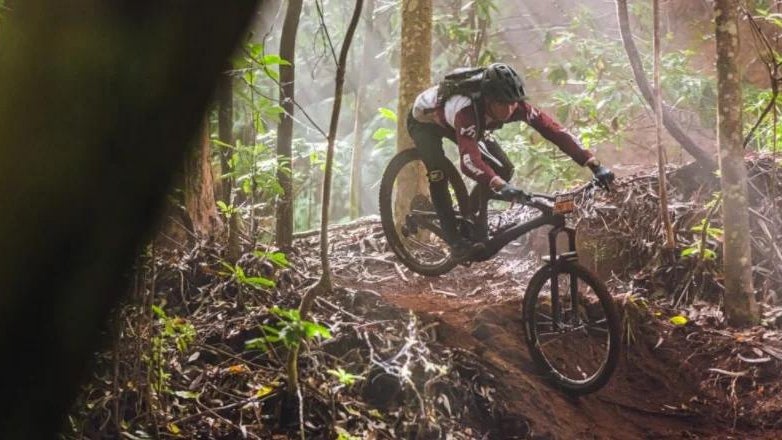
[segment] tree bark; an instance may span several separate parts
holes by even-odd
[[[757,304],[755,303],[752,282],[752,267],[747,190],[747,176],[742,139],[742,123],[741,119],[742,95],[738,66],[736,57],[740,51],[737,13],[738,3],[734,0],[716,0],[714,4],[716,31],[718,89],[718,120],[719,160],[723,198],[723,217],[724,233],[723,260],[725,276],[725,311],[729,323],[736,326],[750,324],[757,320]]]
[[[232,195],[234,179],[227,175],[232,171],[229,164],[234,152],[233,120],[234,116],[233,95],[233,78],[230,73],[232,66],[228,62],[218,84],[218,137],[222,145],[218,149],[220,156],[220,167],[222,176],[220,180],[221,198],[226,205],[233,205]],[[234,263],[241,257],[240,223],[238,213],[232,213],[228,219],[228,240],[226,252],[226,257],[229,262]]]
[[[1,411],[0,438],[5,439],[56,439],[93,355],[99,348],[109,311],[119,304],[129,283],[125,275],[159,218],[166,194],[196,135],[221,70],[253,16],[256,0],[217,1],[193,0],[184,8],[176,1],[110,2],[99,0],[74,0],[67,2],[24,0],[9,5],[0,28],[0,120],[14,122],[0,124],[0,187],[13,190],[0,191],[0,205],[14,211],[0,218],[0,249],[7,257],[0,266],[0,350],[7,355],[24,354],[23,362],[7,361],[0,366]],[[41,57],[42,50],[53,55]]]
[[[294,227],[293,210],[292,154],[293,117],[294,111],[295,85],[295,49],[296,39],[302,7],[302,0],[289,0],[283,25],[280,46],[280,56],[291,65],[280,65],[280,82],[279,101],[283,111],[277,133],[277,145],[278,165],[277,178],[282,188],[283,193],[279,197],[277,207],[276,238],[277,246],[284,250],[291,246]]]
[[[208,118],[204,118],[200,137],[195,148],[190,153],[185,162],[184,183],[184,204],[194,230],[192,231],[198,236],[211,236],[222,225],[217,211],[214,190],[214,181],[211,163],[211,142],[209,135]]]
[[[672,259],[675,248],[675,237],[668,210],[667,179],[665,168],[666,162],[666,157],[664,147],[662,143],[663,115],[662,102],[661,83],[660,79],[661,69],[660,27],[660,0],[653,0],[654,32],[653,40],[654,52],[654,75],[655,98],[654,102],[655,114],[656,138],[658,154],[658,163],[659,185],[658,190],[660,197],[660,214],[665,236],[665,248],[667,251],[667,257]]]
[[[630,29],[627,7],[627,0],[616,0],[618,18],[621,36],[633,73],[636,83],[644,98],[650,106],[654,107],[654,95],[644,72],[643,65],[641,60]],[[716,169],[717,165],[711,154],[699,147],[677,124],[663,102],[663,124],[674,139],[702,166],[708,169]]]
[[[402,0],[401,11],[402,16],[399,95],[398,94],[397,151],[413,148],[414,144],[407,131],[406,123],[408,114],[417,95],[431,84],[432,24],[432,0]],[[422,165],[418,170],[400,176],[400,186],[397,192],[397,198],[394,202],[396,207],[395,212],[401,213],[406,212],[405,208],[415,194],[428,194],[428,187],[425,170]]]

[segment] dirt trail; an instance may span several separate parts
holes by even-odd
[[[379,293],[385,301],[399,307],[411,310],[424,320],[438,323],[438,340],[446,346],[464,349],[477,355],[496,377],[501,386],[497,398],[504,400],[508,416],[499,430],[508,438],[563,439],[781,439],[782,432],[753,432],[733,430],[725,420],[718,420],[702,410],[693,409],[692,398],[697,395],[697,381],[686,371],[680,371],[670,359],[683,355],[673,340],[666,340],[651,350],[659,341],[641,341],[625,352],[617,372],[607,386],[595,394],[579,398],[571,398],[549,386],[535,371],[523,340],[523,329],[520,317],[520,299],[527,281],[537,263],[531,258],[517,259],[502,257],[467,268],[460,267],[440,278],[419,277],[393,263],[395,258],[387,255],[365,261],[365,269],[384,282],[361,282],[353,272],[336,274],[340,286]]]

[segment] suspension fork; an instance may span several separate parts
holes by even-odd
[[[562,312],[559,293],[558,278],[558,274],[555,269],[557,264],[561,261],[568,261],[577,260],[575,236],[575,229],[565,226],[564,221],[552,228],[548,234],[550,257],[549,263],[552,267],[550,282],[551,286],[552,318],[554,325],[559,325],[561,318]],[[574,309],[577,305],[578,292],[577,285],[577,278],[575,274],[571,272],[570,277],[570,290],[571,304]],[[560,255],[557,250],[557,238],[560,233],[565,233],[568,238],[568,252],[564,253]],[[573,324],[578,324],[575,322],[577,314],[573,313],[571,317],[574,321]]]

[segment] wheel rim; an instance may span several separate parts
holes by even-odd
[[[611,348],[611,337],[608,316],[592,286],[581,278],[576,278],[578,295],[575,308],[570,293],[571,273],[558,273],[557,280],[559,295],[559,319],[554,319],[555,312],[552,306],[551,293],[551,278],[547,280],[537,296],[532,328],[535,333],[536,344],[546,364],[558,380],[577,386],[589,384],[600,376],[607,365]]]

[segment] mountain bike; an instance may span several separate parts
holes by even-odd
[[[538,215],[526,221],[520,219],[502,224],[489,221],[489,200],[502,200],[485,185],[477,185],[469,192],[458,171],[451,163],[443,172],[448,182],[460,233],[470,240],[484,242],[486,249],[482,254],[473,256],[472,261],[483,261],[491,258],[510,242],[539,227],[551,226],[548,236],[549,255],[543,258],[544,263],[532,277],[524,294],[522,310],[526,344],[539,371],[565,392],[575,395],[592,393],[606,384],[615,368],[620,354],[620,320],[615,304],[604,283],[590,270],[578,263],[574,229],[566,225],[566,215],[575,210],[573,193],[556,195],[528,194],[514,202],[536,209]],[[412,195],[404,181],[425,168],[417,150],[413,148],[398,153],[387,166],[380,184],[380,216],[385,235],[392,251],[411,271],[430,276],[442,275],[458,264],[452,259],[428,192],[428,186]],[[567,235],[568,251],[560,253],[557,248],[558,234]]]

